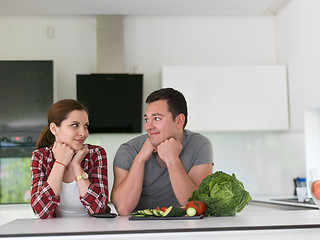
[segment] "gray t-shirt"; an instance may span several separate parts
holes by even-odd
[[[171,184],[168,171],[164,163],[162,164],[155,158],[159,158],[155,152],[147,162],[146,161],[145,167],[143,187],[139,202],[135,209],[141,209],[161,207],[180,206],[180,205],[174,194]],[[184,130],[182,145],[183,147],[179,157],[186,172],[188,173],[193,166],[204,164],[213,163],[213,156],[212,143],[205,137],[198,133],[194,133],[188,130]],[[120,146],[115,156],[114,165],[124,170],[129,171],[132,163],[135,157],[140,151],[148,136],[147,134],[135,138]]]

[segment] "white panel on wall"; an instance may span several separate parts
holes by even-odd
[[[187,128],[194,131],[230,131],[265,130],[287,130],[289,126],[287,85],[286,67],[282,65],[270,65],[266,66],[164,66],[162,69],[162,87],[172,87],[182,92],[185,96],[187,100],[189,113]]]

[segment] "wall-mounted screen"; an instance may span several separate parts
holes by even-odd
[[[77,75],[77,99],[89,109],[89,119],[90,125],[89,129],[90,133],[141,133],[142,125],[142,105],[143,83],[143,75],[139,74],[89,74],[85,75]]]
[[[40,132],[47,123],[47,113],[53,102],[53,61],[49,60],[33,60],[29,61],[0,61],[0,135],[1,141],[14,142],[35,142]]]

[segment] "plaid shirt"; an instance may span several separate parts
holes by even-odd
[[[36,150],[32,153],[31,164],[30,171],[31,169],[31,205],[34,212],[39,218],[51,218],[55,216],[55,210],[60,202],[60,197],[55,195],[51,187],[47,182],[47,179],[53,167],[55,160],[52,150],[52,145],[49,149],[48,147]],[[108,204],[108,193],[107,170],[107,159],[105,150],[101,147],[98,146],[88,145],[89,150],[89,154],[85,157],[81,163],[83,170],[88,173],[90,182],[91,183],[84,197],[79,196],[81,202],[89,214],[107,212],[111,211],[107,204]]]

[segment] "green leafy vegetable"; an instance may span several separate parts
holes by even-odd
[[[205,214],[211,216],[235,216],[237,212],[241,212],[250,201],[252,199],[248,192],[244,188],[243,184],[236,178],[235,174],[230,175],[221,171],[218,171],[206,177],[201,183],[196,191],[194,191],[191,197],[188,201],[203,201],[206,205],[206,210]]]

